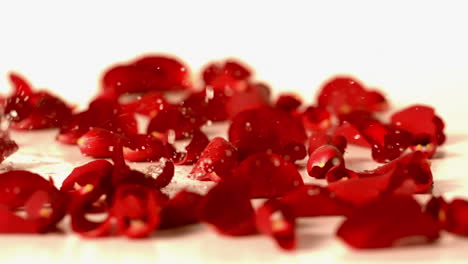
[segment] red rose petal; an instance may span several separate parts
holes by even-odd
[[[271,152],[282,155],[286,145],[292,142],[303,143],[306,138],[305,132],[301,124],[295,118],[280,110],[269,108],[258,109],[245,111],[236,116],[229,127],[229,140],[234,146],[238,148],[240,159],[245,159],[248,155],[261,152]]]
[[[16,215],[5,208],[0,207],[0,233],[39,233],[39,225],[34,221],[26,219]]]
[[[189,116],[191,115],[185,116],[182,112],[181,107],[175,105],[171,105],[166,108],[158,112],[158,114],[151,119],[147,129],[147,133],[159,138],[160,134],[166,135],[173,132],[173,136],[169,135],[167,136],[166,140],[172,141],[176,139],[182,139],[188,137],[192,134],[194,130],[199,128],[203,124],[199,122],[198,123],[196,118]],[[169,137],[173,137],[173,139],[169,139]]]
[[[32,220],[36,222],[40,228],[41,232],[55,231],[57,223],[62,220],[66,213],[68,201],[63,193],[59,192],[50,192],[48,193],[42,190],[39,190],[31,195],[29,199],[25,204],[25,210],[27,214],[27,218]]]
[[[296,247],[295,228],[295,216],[289,205],[275,199],[271,199],[264,203],[256,212],[256,224],[259,231],[272,237],[281,248],[287,250],[291,250]]]
[[[237,150],[231,143],[220,137],[217,137],[212,139],[200,155],[200,157],[190,173],[188,177],[202,181],[205,180],[218,181],[225,177],[231,176],[233,169],[237,167],[238,161],[238,157]]]
[[[251,235],[257,232],[255,225],[255,215],[250,200],[251,195],[248,183],[244,177],[229,177],[224,179],[209,191],[200,201],[198,215],[200,221],[207,223],[213,226],[217,232],[225,235],[238,236]]]
[[[271,96],[270,88],[266,84],[260,83],[248,83],[242,91],[238,91],[232,94],[228,99],[226,103],[226,109],[229,119],[233,119],[236,115],[244,111],[266,107],[270,105],[270,94]]]
[[[421,105],[415,105],[406,108],[392,115],[391,120],[392,124],[398,128],[409,132],[413,134],[413,149],[426,152],[429,157],[432,157],[435,151],[436,146],[443,144],[445,140],[444,127],[444,123],[440,117],[436,116],[435,111],[432,107]]]
[[[333,78],[325,83],[322,87],[318,95],[318,105],[324,107],[337,114],[347,114],[356,111],[362,110],[372,112],[386,110],[388,105],[384,96],[379,92],[366,90],[364,86],[357,80],[353,78],[344,76],[339,76]]]
[[[77,140],[77,144],[82,154],[96,158],[106,158],[111,157],[117,140],[120,140],[118,135],[111,131],[105,129],[99,128],[89,128],[91,129],[87,132]]]
[[[191,117],[196,119],[198,123],[213,122],[223,121],[227,119],[226,104],[230,97],[223,92],[219,91],[207,86],[204,90],[194,93],[190,94],[187,98],[185,98],[181,104],[182,109],[187,113],[190,113]]]
[[[237,91],[242,89],[243,81],[248,80],[252,74],[250,69],[249,69],[244,65],[240,62],[233,60],[228,60],[221,62],[215,62],[208,65],[203,69],[202,74],[203,79],[206,85],[212,86],[215,90],[226,91]]]
[[[307,184],[283,196],[280,200],[291,208],[295,217],[331,216],[340,215],[348,215],[352,209],[351,205],[337,198],[334,193],[323,187],[317,185]]]
[[[193,132],[193,136],[189,144],[186,146],[185,151],[180,160],[175,161],[175,164],[180,165],[190,165],[194,163],[199,159],[201,154],[206,147],[209,143],[210,142],[206,135],[202,132],[200,130],[196,130]]]
[[[269,198],[283,195],[303,185],[303,179],[294,164],[286,161],[276,154],[259,153],[250,156],[239,164],[238,168],[236,170],[233,177],[239,177],[248,179],[251,189],[251,194],[253,198]]]
[[[198,217],[197,213],[199,204],[202,198],[201,195],[184,190],[182,190],[166,203],[162,209],[160,214],[161,218],[159,229],[165,229],[178,227],[193,224],[198,222]]]
[[[282,151],[283,155],[283,158],[287,161],[293,163],[296,161],[304,159],[307,155],[306,147],[303,143],[291,142],[287,144],[286,145]]]
[[[189,71],[186,66],[176,59],[163,56],[146,56],[139,59],[132,63],[113,66],[104,73],[102,81],[102,87],[105,93],[119,95],[123,93],[130,93],[154,91],[174,90],[183,89],[189,86]]]
[[[98,97],[91,102],[87,110],[72,116],[70,121],[61,127],[57,140],[63,143],[70,144],[76,144],[76,140],[88,131],[92,127],[96,127],[108,130],[121,135],[132,135],[138,133],[137,123],[133,113],[124,111],[117,101],[108,98]]]
[[[147,237],[158,227],[160,219],[159,215],[160,207],[156,192],[154,189],[139,185],[124,184],[117,187],[115,194],[111,211],[112,216],[116,217],[118,232],[122,233],[131,238],[142,238]]]
[[[165,108],[169,105],[162,94],[158,92],[148,92],[139,97],[135,100],[131,102],[127,103],[122,106],[125,112],[129,112],[136,113],[150,117],[153,117],[157,115],[157,113]]]
[[[308,139],[308,153],[309,155],[315,151],[318,148],[324,145],[332,145],[336,147],[340,152],[344,154],[347,146],[347,141],[345,137],[340,135],[334,135],[332,136],[325,133],[319,132],[312,134]]]
[[[302,114],[302,122],[305,128],[309,131],[325,131],[332,127],[332,123],[330,111],[329,113],[326,108],[322,107],[317,107],[309,106]]]
[[[151,135],[135,134],[126,137],[124,145],[123,153],[125,160],[136,162],[140,162],[145,161],[147,162],[152,161],[156,161],[163,157],[167,157],[168,156],[166,148],[162,142]]]
[[[156,164],[151,166],[157,166],[158,170],[154,170],[152,171],[158,174],[156,175],[151,175],[152,177],[156,176],[155,181],[156,188],[160,189],[165,187],[171,182],[174,175],[175,169],[174,163],[172,161],[168,160],[165,158],[161,158]]]
[[[337,127],[334,131],[334,135],[337,136],[343,136],[349,144],[354,144],[360,146],[367,147],[371,147],[369,143],[357,128],[348,122],[344,121],[342,124]]]
[[[37,174],[31,172],[19,170],[14,170],[6,172],[0,174],[0,205],[6,206],[8,209],[13,210],[24,205],[31,195],[37,191],[42,190],[46,192],[57,191],[52,182],[48,181],[41,176]]]
[[[460,199],[455,199],[444,206],[441,207],[439,213],[439,220],[442,224],[443,228],[449,232],[462,236],[468,236],[468,201]]]
[[[280,109],[286,112],[291,112],[295,110],[301,106],[302,105],[302,101],[300,97],[298,95],[290,93],[284,93],[279,95],[278,99],[276,100],[275,107],[276,108]]]
[[[319,179],[323,179],[328,171],[333,167],[338,166],[344,166],[344,161],[342,153],[335,146],[329,145],[323,145],[312,152],[307,163],[307,171],[310,176]]]
[[[0,163],[8,157],[17,151],[19,147],[18,146],[14,141],[10,139],[5,135],[2,136],[0,135]],[[0,132],[1,135],[2,132]]]
[[[339,237],[351,247],[360,249],[367,248],[380,248],[389,247],[411,243],[419,243],[417,244],[432,242],[439,238],[439,228],[436,221],[422,211],[418,202],[411,197],[386,197],[357,209],[347,218],[339,228],[336,235]]]

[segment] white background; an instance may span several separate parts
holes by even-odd
[[[10,69],[24,73],[37,87],[47,87],[72,102],[85,102],[97,91],[100,73],[112,63],[124,61],[147,52],[168,53],[180,57],[196,72],[209,61],[227,57],[236,57],[250,64],[256,71],[258,79],[266,81],[276,90],[296,91],[311,103],[320,84],[332,75],[340,73],[355,75],[367,85],[382,89],[395,104],[422,103],[433,105],[448,124],[449,143],[445,150],[446,160],[436,161],[437,177],[460,178],[449,183],[457,185],[467,175],[465,167],[467,154],[466,137],[468,126],[465,120],[468,91],[468,10],[466,1],[225,1],[75,1],[0,1],[0,90],[4,93],[10,89],[5,76]],[[333,240],[319,240],[320,247],[284,254],[265,241],[221,239],[210,231],[190,236],[159,238],[157,242],[129,242],[125,240],[113,240],[97,243],[72,236],[65,239],[54,237],[0,237],[0,260],[11,261],[32,259],[54,263],[70,260],[91,262],[96,258],[101,262],[130,259],[155,262],[173,261],[205,263],[210,260],[215,263],[228,259],[233,261],[242,256],[242,261],[317,262],[325,261],[344,262],[348,260],[354,262],[385,260],[440,262],[451,260],[463,261],[467,241],[449,236],[448,241],[440,247],[365,253],[355,253]],[[441,181],[441,192],[449,190]],[[460,193],[468,190],[457,188]]]

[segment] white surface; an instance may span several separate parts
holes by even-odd
[[[289,1],[285,3],[238,1],[227,4],[220,1],[200,1],[134,1],[124,4],[113,1],[82,1],[71,4],[64,1],[1,1],[0,6],[0,92],[10,89],[5,77],[9,70],[22,71],[37,87],[48,87],[72,102],[85,102],[96,92],[100,72],[114,62],[126,60],[145,52],[166,52],[177,55],[189,64],[195,71],[210,60],[233,56],[244,60],[256,70],[258,78],[269,82],[275,90],[296,90],[310,103],[320,84],[331,75],[338,73],[354,74],[369,86],[381,88],[392,102],[402,105],[413,103],[426,103],[434,106],[447,123],[448,142],[441,150],[443,158],[434,160],[435,192],[449,198],[468,195],[467,161],[468,157],[468,125],[466,121],[468,89],[468,39],[465,32],[468,19],[464,1],[393,1],[385,3],[373,1]],[[157,233],[153,239],[142,241],[131,241],[123,239],[84,240],[73,234],[38,236],[0,236],[0,263],[7,263],[142,263],[359,263],[423,262],[432,263],[466,263],[468,239],[444,234],[438,245],[374,251],[353,251],[334,238],[333,233],[340,219],[332,218],[307,219],[298,229],[299,250],[283,253],[268,237],[232,238],[219,236],[204,226]],[[21,145],[21,150],[1,166],[8,166],[12,160],[15,168],[31,169],[55,177],[58,183],[73,167],[87,161],[76,149],[53,142],[54,131],[45,131],[38,134],[15,133],[14,137]],[[362,158],[350,158],[350,164],[358,167]],[[192,184],[179,176],[178,184]]]

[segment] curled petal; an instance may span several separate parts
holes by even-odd
[[[310,156],[307,165],[307,171],[310,176],[319,179],[325,178],[326,174],[332,167],[339,166],[344,166],[344,160],[341,152],[335,147],[331,145],[323,145],[315,150]]]
[[[77,140],[77,144],[82,154],[96,158],[107,158],[111,157],[116,143],[116,141],[120,140],[118,135],[111,131],[105,129],[99,128],[92,128]]]
[[[220,137],[217,137],[212,139],[202,152],[197,162],[189,175],[190,179],[218,181],[223,178],[231,175],[234,168],[236,168],[238,163],[238,155],[237,150],[231,143]]]
[[[259,231],[264,234],[271,236],[282,249],[288,250],[292,250],[296,247],[295,224],[295,215],[289,204],[282,203],[280,200],[272,199],[264,203],[256,212],[256,224]]]
[[[189,165],[194,163],[198,161],[199,159],[201,154],[210,141],[209,140],[205,134],[199,130],[195,130],[193,134],[193,136],[190,142],[186,147],[185,150],[186,152],[182,156],[180,160],[175,161],[175,164],[180,165]]]

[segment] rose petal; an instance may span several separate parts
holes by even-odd
[[[202,152],[198,160],[189,175],[190,178],[203,181],[204,180],[218,181],[225,177],[231,176],[233,169],[237,167],[238,161],[238,157],[237,150],[231,143],[220,137],[217,137],[212,139]]]
[[[253,198],[269,198],[283,195],[303,185],[302,177],[295,166],[291,163],[286,161],[276,154],[259,153],[250,156],[239,164],[238,168],[235,171],[233,177],[246,178],[249,182],[251,190],[251,194]]]
[[[323,145],[312,152],[307,163],[307,171],[310,176],[319,179],[325,178],[326,174],[332,167],[339,166],[344,166],[345,163],[343,157],[342,153],[335,146],[329,145]]]
[[[306,184],[283,196],[280,200],[291,208],[295,217],[305,217],[324,216],[347,215],[351,212],[352,206],[336,197],[334,193],[331,192],[326,188],[311,184]]]
[[[139,185],[123,184],[117,187],[112,206],[111,211],[112,216],[116,217],[118,232],[122,233],[131,238],[142,238],[147,237],[158,227],[160,219],[159,213],[161,205],[159,203],[156,192],[154,189]]]
[[[286,112],[291,112],[295,110],[301,106],[302,102],[301,98],[297,95],[292,93],[284,93],[279,95],[277,99],[274,107],[282,110]]]
[[[252,235],[256,233],[255,221],[254,219],[255,215],[250,200],[251,195],[248,182],[245,178],[232,176],[224,179],[209,191],[202,199],[199,205],[198,216],[200,220],[213,226],[217,232],[225,235],[236,236]]]
[[[271,236],[282,249],[288,250],[292,250],[296,247],[295,228],[295,215],[289,205],[275,199],[270,199],[259,208],[256,213],[256,226],[261,233]]]
[[[282,155],[286,145],[292,142],[303,143],[306,138],[305,131],[301,125],[295,118],[280,110],[269,108],[258,109],[245,111],[235,117],[229,128],[229,140],[234,146],[238,148],[240,159],[245,159],[248,155],[261,152],[270,152]]]
[[[46,192],[57,191],[56,189],[50,181],[48,181],[41,176],[37,174],[31,172],[19,170],[14,170],[6,172],[0,174],[0,205],[6,206],[8,209],[13,210],[24,205],[25,203],[33,193],[37,191],[42,190]]]
[[[190,165],[198,161],[199,159],[201,154],[206,147],[209,143],[210,142],[206,135],[202,132],[200,130],[196,130],[193,132],[193,136],[189,144],[186,146],[185,151],[180,160],[175,161],[175,164],[180,165]]]
[[[266,84],[260,83],[250,83],[245,86],[242,91],[238,91],[232,94],[228,99],[226,103],[226,109],[228,116],[231,120],[238,114],[244,111],[266,107],[270,105],[270,94],[271,96],[270,88]]]
[[[241,89],[241,82],[249,79],[252,74],[251,70],[247,66],[240,62],[230,59],[225,61],[219,62],[214,62],[208,65],[203,69],[202,74],[203,79],[206,85],[212,86],[215,90],[219,90],[223,91],[227,90],[232,91],[237,91]]]
[[[322,107],[317,107],[309,106],[302,114],[302,122],[305,128],[309,131],[325,131],[332,127],[332,121],[330,112],[328,112],[326,108]]]
[[[420,206],[414,198],[406,196],[402,197],[386,197],[357,209],[347,218],[339,228],[337,232],[337,236],[350,246],[357,249],[368,248],[380,248],[389,247],[411,243],[419,243],[417,244],[432,242],[439,238],[439,228],[436,221],[422,211]]]
[[[184,190],[182,190],[166,203],[162,209],[161,214],[161,220],[159,228],[162,229],[166,229],[178,227],[193,224],[198,222],[198,218],[197,213],[199,204],[202,198],[202,196],[196,193],[191,192]]]
[[[83,135],[77,140],[77,144],[79,148],[81,153],[88,156],[96,158],[107,158],[111,157],[117,140],[121,140],[119,136],[113,132],[105,129],[94,127],[96,128],[90,128],[90,130]]]

